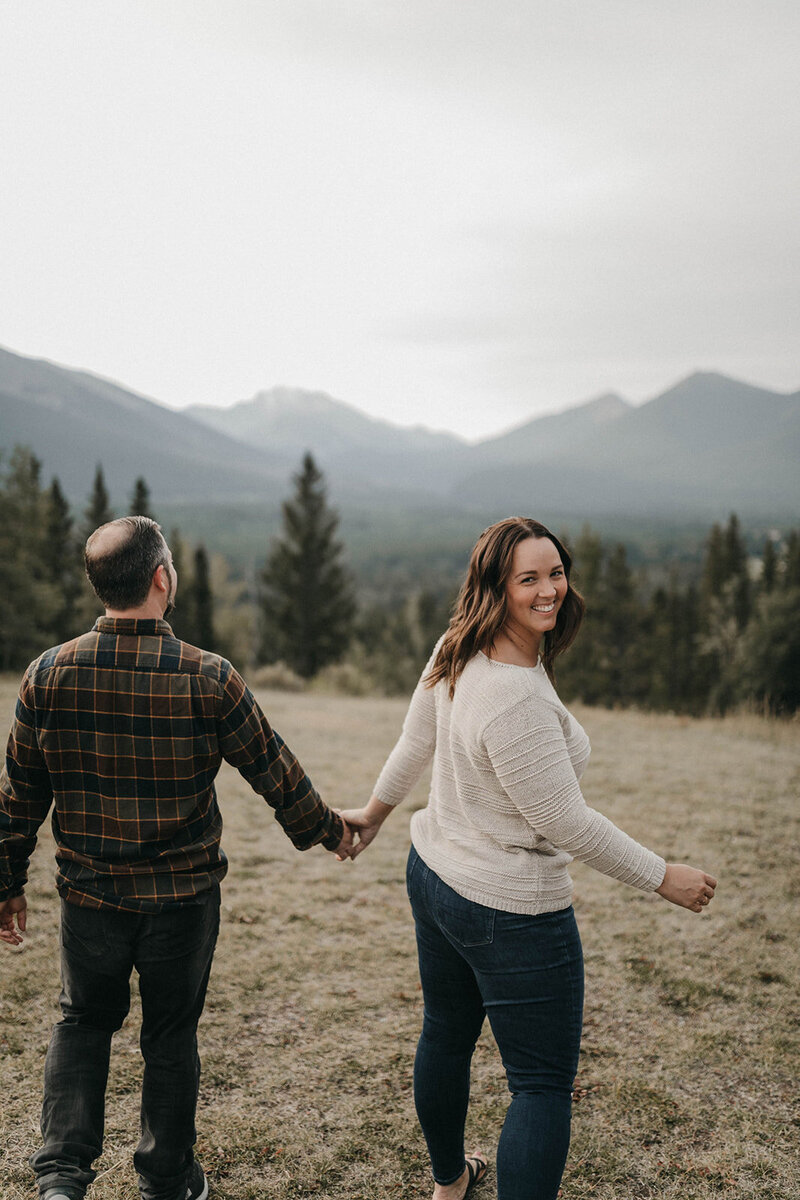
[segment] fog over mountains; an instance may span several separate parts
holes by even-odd
[[[0,350],[0,445],[7,454],[15,444],[27,444],[42,461],[44,479],[57,474],[68,496],[79,508],[84,506],[96,463],[102,463],[114,502],[123,510],[138,474],[147,478],[156,504],[276,505],[287,493],[303,452],[311,450],[328,479],[332,500],[344,509],[468,511],[491,518],[515,511],[543,514],[582,514],[590,522],[601,516],[716,520],[735,510],[742,518],[796,522],[800,509],[800,393],[781,394],[712,373],[696,373],[636,408],[617,395],[604,395],[560,414],[537,418],[499,436],[472,445],[452,435],[379,421],[325,394],[278,386],[228,408],[197,406],[178,412],[92,375]]]

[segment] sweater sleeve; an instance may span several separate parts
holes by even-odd
[[[374,795],[385,804],[395,806],[405,798],[415,785],[433,756],[436,743],[436,703],[433,688],[426,687],[424,681],[432,666],[438,647],[438,643],[418,682],[405,717],[401,734],[380,773],[374,789]]]
[[[531,827],[555,846],[604,874],[646,891],[653,891],[662,883],[666,868],[664,860],[632,839],[603,815],[587,805],[581,791],[557,715],[544,712],[529,699],[491,721],[484,731],[484,746],[500,784]]]

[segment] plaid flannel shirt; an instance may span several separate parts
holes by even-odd
[[[334,850],[343,836],[343,822],[321,800],[293,754],[269,724],[242,678],[226,660],[177,640],[166,621],[99,618],[91,632],[46,652],[24,673],[0,782],[0,900],[22,893],[38,830],[53,803],[52,825],[57,848],[57,887],[64,899],[86,906],[153,912],[173,903],[188,902],[223,878],[228,866],[220,845],[222,821],[213,784],[223,758],[233,765],[274,810],[278,821],[298,850],[318,844]]]

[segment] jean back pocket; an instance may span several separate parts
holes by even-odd
[[[494,937],[495,910],[466,899],[439,879],[436,885],[436,919],[444,935],[454,944],[464,947],[473,947],[491,944]]]

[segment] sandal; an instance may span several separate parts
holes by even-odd
[[[466,1167],[469,1175],[467,1187],[465,1191],[463,1200],[465,1200],[474,1186],[483,1180],[488,1170],[488,1164],[483,1160],[473,1156],[465,1157]]]

